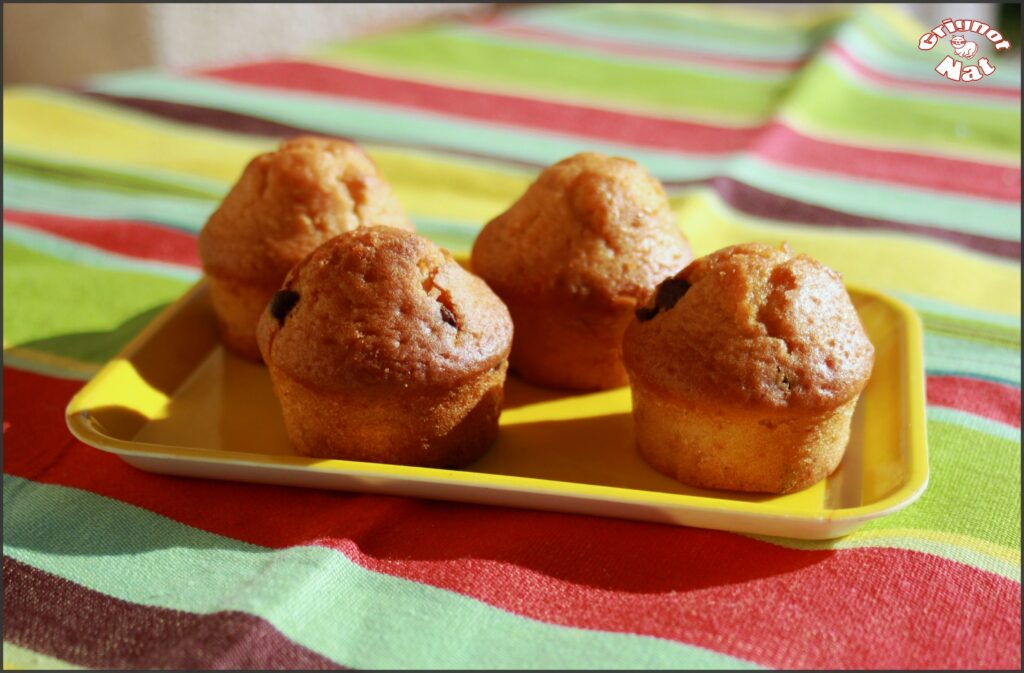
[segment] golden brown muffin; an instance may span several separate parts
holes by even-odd
[[[307,135],[284,141],[277,151],[263,154],[253,159],[199,234],[199,249],[223,340],[235,352],[258,361],[260,356],[256,341],[256,325],[272,294],[279,288],[289,270],[325,240],[363,225],[385,225],[410,230],[414,227],[372,160],[355,143]]]
[[[496,437],[512,335],[512,321],[505,306],[485,283],[456,264],[450,254],[418,235],[390,227],[362,227],[325,242],[291,272],[262,315],[258,331],[259,345],[282,406],[286,429],[298,453],[309,456],[436,467],[455,467],[467,464],[486,451]]]
[[[660,280],[680,270],[693,256],[671,210],[662,186],[640,166],[630,160],[583,152],[547,168],[516,203],[484,227],[473,245],[471,263],[473,271],[483,277],[508,306],[517,329],[510,364],[523,378],[545,385],[581,390],[617,387],[628,383],[621,356],[621,338],[635,308],[646,300]]]
[[[657,470],[691,486],[783,494],[799,490],[824,478],[839,465],[848,442],[852,413],[872,371],[874,351],[839,275],[810,256],[794,254],[788,249],[752,243],[726,248],[695,261],[678,274],[660,284],[651,303],[640,309],[624,334],[624,355],[632,386],[636,438],[639,452]]]

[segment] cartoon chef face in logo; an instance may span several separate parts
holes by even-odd
[[[985,56],[978,56],[976,64],[969,64],[965,61],[973,60],[978,53],[978,43],[967,40],[964,33],[973,33],[988,39],[996,51],[1011,49],[1009,40],[1004,40],[1001,32],[984,22],[970,19],[955,19],[948,18],[930,31],[920,36],[917,49],[924,51],[932,50],[942,38],[949,36],[951,46],[956,56],[946,55],[934,69],[937,74],[951,81],[968,83],[978,81],[996,72],[996,67]]]
[[[956,54],[962,58],[973,59],[978,49],[978,45],[973,42],[967,41],[963,35],[955,35],[950,38],[950,42]]]

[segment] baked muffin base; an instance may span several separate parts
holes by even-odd
[[[508,362],[504,360],[499,366],[449,389],[412,392],[398,388],[337,392],[314,391],[270,364],[269,368],[282,409],[287,433],[298,454],[313,457],[443,468],[462,467],[476,460],[492,445],[497,436]]]
[[[229,350],[250,360],[261,362],[262,358],[257,342],[256,329],[261,315],[277,288],[267,288],[207,274],[210,295],[222,340]]]
[[[547,387],[576,390],[597,390],[621,387],[628,383],[628,376],[623,364],[621,347],[623,334],[632,316],[632,303],[619,311],[580,310],[551,304],[528,297],[518,297],[503,293],[502,297],[510,312],[515,329],[510,358],[511,368],[526,381]]]
[[[660,472],[688,485],[705,488],[784,494],[801,490],[825,478],[837,468],[845,453],[857,397],[833,410],[801,415],[772,415],[760,410],[732,408],[674,399],[635,381],[632,389],[637,451],[650,465]]]

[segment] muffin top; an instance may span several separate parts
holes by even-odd
[[[313,136],[300,136],[283,142],[277,151],[259,155],[250,162],[239,179],[207,222],[199,236],[199,251],[206,271],[216,275],[276,289],[290,269],[317,246],[329,238],[362,225],[385,225],[412,230],[412,224],[374,163],[357,145],[347,141]]]
[[[509,356],[513,327],[507,308],[482,280],[464,270],[448,253],[417,234],[389,227],[362,227],[327,241],[291,271],[261,317],[258,329],[259,346],[265,360],[311,388],[334,391],[369,386],[421,388],[456,384],[496,366]]]
[[[508,210],[487,224],[476,239],[472,253],[472,269],[481,275],[500,295],[543,296],[552,299],[631,307],[645,300],[660,280],[680,270],[692,257],[689,245],[677,224],[661,184],[632,160],[582,152],[549,167]]]
[[[636,317],[627,328],[624,341],[624,359],[632,377],[669,394],[695,400],[774,409],[826,410],[850,401],[864,389],[873,367],[874,351],[839,275],[811,257],[794,253],[785,245],[780,248],[751,243],[723,249],[697,260],[659,285],[651,302],[636,311]]]

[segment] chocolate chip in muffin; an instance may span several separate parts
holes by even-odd
[[[280,290],[273,295],[270,304],[270,311],[272,316],[282,325],[287,316],[295,306],[300,298],[298,293],[291,290]]]
[[[661,283],[658,287],[655,302],[657,307],[662,310],[667,310],[673,308],[678,301],[683,297],[690,288],[690,284],[685,280],[681,278],[671,278]]]
[[[443,321],[449,325],[458,329],[458,324],[455,316],[453,312],[445,305],[441,303],[440,308],[441,317]]]
[[[658,313],[658,309],[655,307],[642,307],[636,310],[635,315],[640,322],[645,322],[650,320]]]
[[[690,285],[687,281],[681,278],[669,278],[661,283],[656,290],[654,305],[642,307],[636,311],[636,317],[641,323],[654,318],[660,311],[672,309],[689,289]]]

